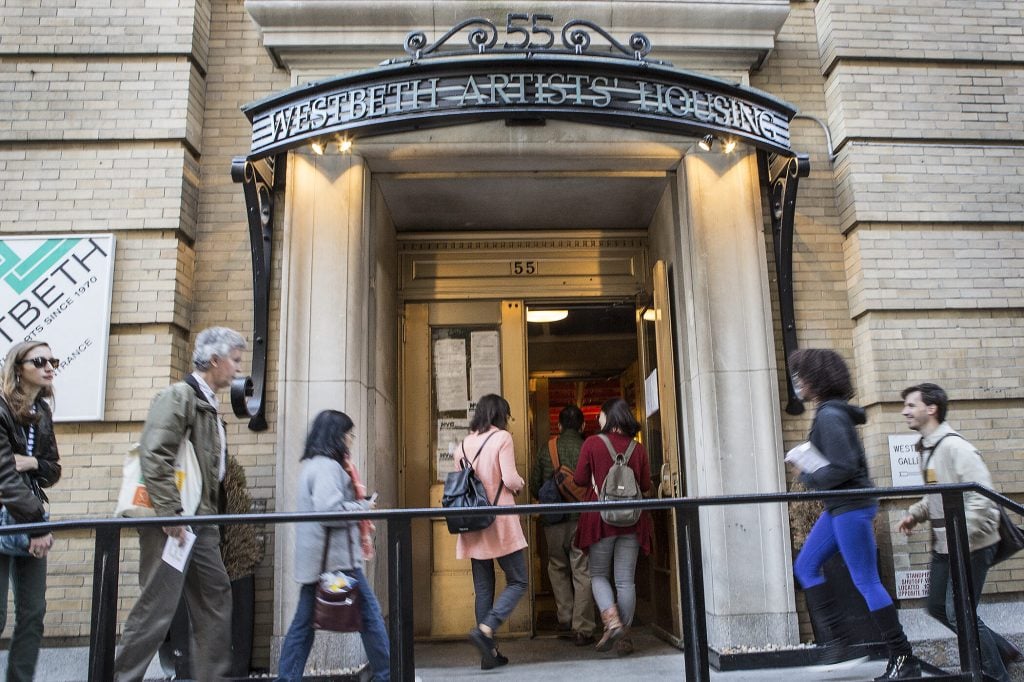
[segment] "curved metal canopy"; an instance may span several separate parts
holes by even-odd
[[[253,126],[250,153],[233,161],[232,177],[244,186],[250,230],[255,304],[253,375],[232,385],[232,404],[237,417],[250,417],[249,429],[265,430],[265,399],[274,169],[280,155],[306,144],[339,142],[398,132],[495,120],[536,122],[556,119],[695,137],[713,136],[723,141],[745,142],[760,151],[762,180],[770,189],[784,351],[786,356],[797,347],[792,295],[792,229],[798,179],[809,174],[808,156],[794,153],[790,145],[790,123],[798,109],[757,89],[682,70],[647,58],[652,44],[639,32],[621,43],[590,21],[572,20],[561,27],[561,46],[556,47],[555,32],[534,19],[532,31],[514,27],[510,15],[509,28],[524,35],[522,41],[497,47],[498,28],[485,18],[466,19],[429,46],[423,32],[411,32],[404,43],[408,58],[387,61],[377,68],[295,87],[241,107]],[[467,49],[441,52],[446,43],[462,31],[468,34]],[[788,413],[799,413],[803,409],[790,383]],[[592,48],[592,34],[602,37],[604,48]]]

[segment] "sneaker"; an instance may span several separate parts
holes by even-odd
[[[575,632],[572,637],[573,644],[576,646],[585,646],[595,643],[595,638],[592,634],[588,634],[581,632]]]
[[[875,682],[882,682],[886,680],[909,679],[922,677],[922,673],[920,661],[912,655],[898,655],[889,657],[885,672],[881,676],[874,678]]]

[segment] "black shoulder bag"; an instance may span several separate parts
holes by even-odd
[[[499,486],[493,502],[488,499],[482,482],[476,475],[473,466],[487,442],[496,431],[487,436],[471,462],[467,459],[463,441],[462,450],[461,469],[447,474],[441,505],[446,509],[467,509],[479,507],[496,506],[504,483]],[[495,515],[462,516],[453,515],[446,518],[449,533],[458,534],[481,530],[493,524]]]

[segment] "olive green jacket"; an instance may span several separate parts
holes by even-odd
[[[202,477],[202,492],[196,515],[213,515],[219,513],[219,474],[220,440],[218,425],[219,415],[213,406],[207,402],[194,378],[190,374],[184,381],[176,383],[163,390],[153,399],[139,444],[140,463],[147,490],[157,516],[174,516],[182,513],[182,503],[175,479],[174,462],[182,439],[189,430]]]

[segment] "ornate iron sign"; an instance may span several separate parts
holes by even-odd
[[[314,140],[375,135],[419,128],[497,119],[567,119],[690,135],[712,134],[738,139],[775,153],[790,153],[789,123],[796,110],[763,93],[708,77],[643,62],[638,63],[599,57],[541,54],[525,60],[522,55],[495,54],[476,57],[439,57],[427,62],[406,62],[296,88],[243,108],[253,125],[250,159],[276,154]]]
[[[809,170],[805,156],[795,154],[790,146],[790,122],[797,111],[791,105],[756,89],[673,68],[667,63],[648,59],[652,42],[639,32],[620,42],[594,23],[573,18],[556,33],[551,15],[508,13],[504,29],[506,39],[499,48],[499,28],[491,21],[477,17],[460,22],[432,44],[422,31],[413,31],[405,40],[406,57],[389,60],[376,69],[300,86],[242,107],[253,126],[250,153],[233,161],[233,176],[245,189],[252,249],[255,308],[254,376],[232,386],[232,401],[236,415],[250,418],[249,429],[263,430],[269,320],[270,247],[273,216],[274,160],[283,153],[307,143],[328,143],[397,132],[491,120],[535,122],[551,118],[698,137],[711,134],[728,141],[745,141],[760,151],[763,183],[770,188],[785,354],[797,347],[792,290],[792,231],[797,185]],[[803,409],[790,384],[788,412],[795,413]],[[465,48],[442,50],[463,32],[467,40]],[[594,46],[595,34],[605,42]]]

